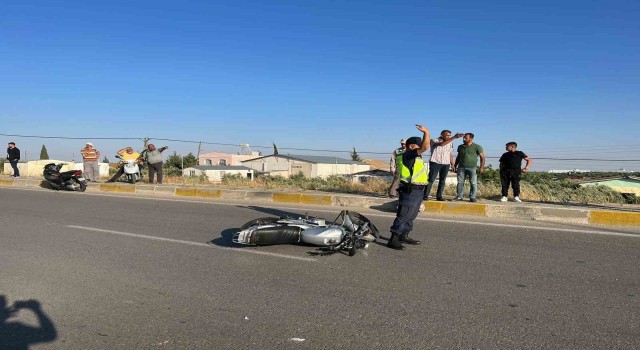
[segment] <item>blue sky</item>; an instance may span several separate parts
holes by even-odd
[[[484,146],[489,156],[500,156],[505,142],[515,140],[533,157],[640,159],[634,150],[640,145],[640,24],[640,2],[636,1],[352,1],[100,1],[4,1],[0,6],[0,132],[6,134],[87,137],[149,137],[269,146],[274,141],[279,147],[349,150],[354,146],[365,157],[387,159],[383,156],[363,152],[392,152],[400,138],[417,134],[413,124],[422,122],[436,135],[443,129],[476,133],[476,142]],[[84,142],[12,138],[35,156],[44,142],[52,155],[70,158]],[[540,162],[533,169],[563,168],[640,169],[640,163]],[[94,143],[108,156],[130,141],[98,140]],[[169,143],[179,154],[198,150],[193,144]],[[205,145],[204,151],[238,151],[235,147]],[[318,153],[344,156],[348,153]]]

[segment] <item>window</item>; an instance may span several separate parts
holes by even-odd
[[[226,166],[227,164],[225,159],[220,159],[219,162],[219,164],[217,165],[222,166]]]
[[[209,159],[206,160],[206,165],[212,165],[212,161]]]
[[[196,174],[195,170],[190,170],[189,172],[190,176],[195,176]]]

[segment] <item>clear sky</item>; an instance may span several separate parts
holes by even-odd
[[[9,134],[84,137],[149,137],[264,146],[345,150],[341,153],[286,151],[280,153],[338,155],[346,158],[354,146],[363,157],[387,159],[386,155],[368,154],[364,152],[392,152],[400,138],[419,134],[413,124],[424,123],[436,135],[443,129],[476,133],[476,142],[484,146],[488,156],[500,156],[507,141],[515,140],[532,157],[639,159],[640,107],[640,1],[620,1],[376,1],[266,1],[50,1],[10,0],[0,3],[0,133]],[[72,158],[84,142],[2,137],[36,157],[44,142],[53,158]],[[533,170],[582,168],[593,169],[640,169],[640,163],[554,162],[539,160]],[[142,142],[95,140],[96,146],[109,156],[127,143],[137,146]],[[194,144],[168,143],[178,153],[197,152]],[[206,145],[204,151],[238,151],[237,147]],[[269,149],[253,148],[269,155]]]

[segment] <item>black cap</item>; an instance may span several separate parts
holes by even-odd
[[[415,145],[421,146],[422,142],[422,139],[419,137],[414,136],[407,139],[406,143],[407,147],[412,144],[417,144]]]

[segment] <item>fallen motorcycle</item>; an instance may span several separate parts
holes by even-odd
[[[60,172],[60,170],[64,164],[58,164],[50,163],[44,166],[43,176],[52,189],[58,190],[62,189],[83,192],[87,189],[87,181],[82,176],[82,170],[72,170],[64,172]]]
[[[329,223],[324,219],[316,217],[304,217],[294,218],[286,216],[282,217],[269,217],[254,219],[244,224],[239,231],[233,235],[233,243],[249,245],[266,245],[304,243],[319,246],[321,251],[320,255],[328,255],[347,250],[349,256],[355,255],[358,249],[364,249],[368,247],[369,242],[374,242],[379,235],[379,231],[369,219],[359,213],[343,210],[333,222]]]

